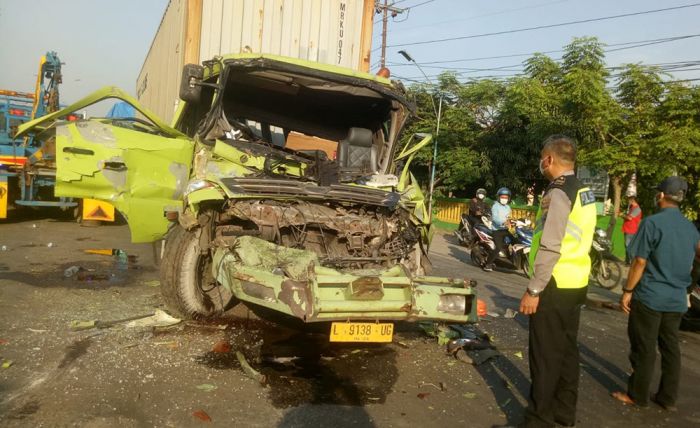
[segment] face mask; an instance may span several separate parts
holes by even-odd
[[[480,200],[483,200],[485,196],[486,195],[480,194],[478,196],[477,194],[477,198]]]
[[[506,205],[508,202],[508,198],[500,198],[499,201],[502,205]]]

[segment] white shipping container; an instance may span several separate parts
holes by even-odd
[[[346,67],[361,71],[369,71],[374,0],[170,0],[137,79],[136,91],[138,100],[166,121],[171,120],[178,102],[178,94],[182,68],[186,63],[199,63],[219,55],[249,52],[281,55]]]

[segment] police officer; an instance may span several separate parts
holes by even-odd
[[[554,135],[545,140],[540,159],[540,171],[550,182],[539,208],[530,255],[530,279],[527,290],[521,299],[520,310],[523,314],[530,315],[529,330],[529,360],[531,379],[530,401],[524,423],[526,427],[552,426],[556,423],[565,426],[573,426],[575,422],[579,374],[579,357],[577,339],[581,307],[585,302],[591,263],[589,255],[596,222],[595,198],[592,191],[576,178],[573,172],[576,158],[576,147],[573,140],[563,135]]]

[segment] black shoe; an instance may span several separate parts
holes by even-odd
[[[671,412],[676,412],[679,410],[678,409],[675,405],[671,404],[666,404],[658,400],[656,394],[655,394],[651,396],[651,401],[663,408],[665,410]]]
[[[487,272],[492,272],[494,269],[494,265],[492,264],[486,264],[482,267],[482,269]]]

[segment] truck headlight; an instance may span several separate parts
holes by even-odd
[[[445,294],[440,296],[438,306],[438,311],[451,314],[459,315],[463,315],[469,312],[472,309],[467,310],[467,300],[465,295],[451,294]]]

